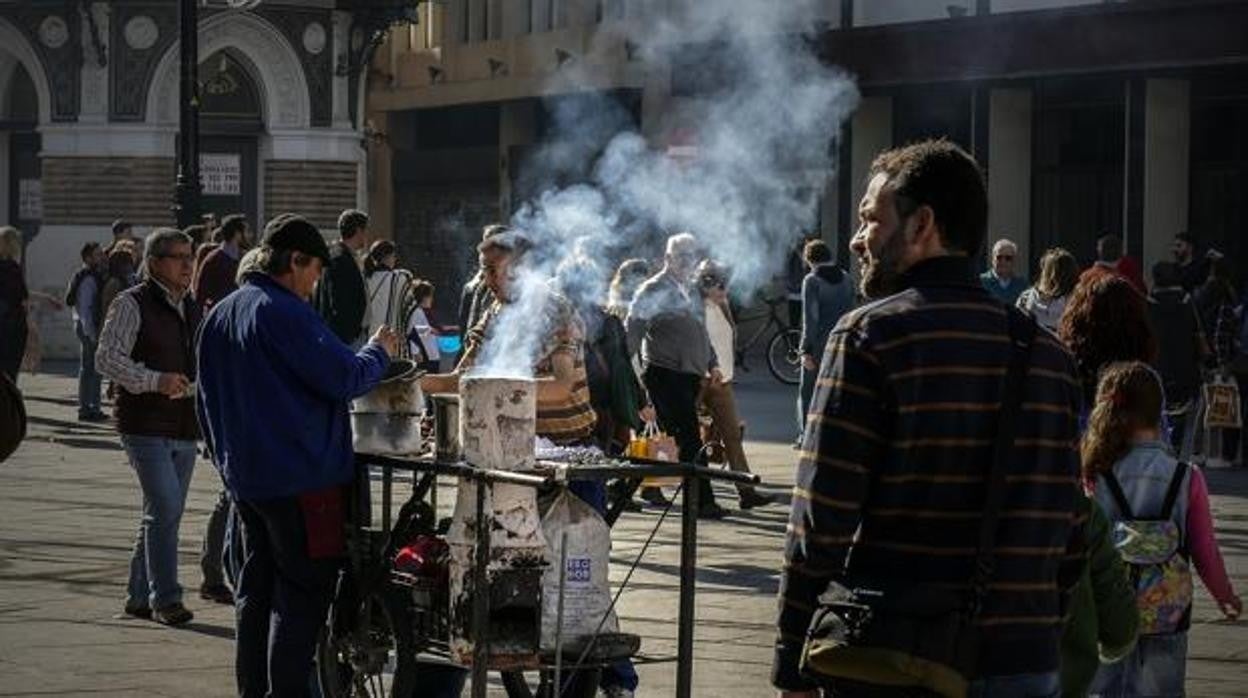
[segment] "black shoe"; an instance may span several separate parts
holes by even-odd
[[[103,422],[108,420],[108,416],[102,412],[98,411],[92,411],[88,412],[80,412],[78,416],[78,421],[93,422]]]
[[[644,506],[639,502],[630,498],[623,503],[622,511],[633,512],[640,512],[644,510]]]
[[[230,589],[223,584],[215,585],[202,585],[199,590],[199,597],[204,600],[226,605],[233,605],[234,601],[233,595]]]
[[[671,504],[670,500],[664,496],[661,488],[657,487],[642,487],[640,494],[641,499],[648,503],[658,506],[666,506]]]
[[[152,611],[150,607],[146,606],[132,605],[127,603],[123,609],[123,613],[124,615],[145,620],[150,620],[152,617]]]
[[[754,490],[748,490],[739,496],[739,508],[743,511],[775,503],[775,500],[771,497]]]
[[[697,514],[698,519],[718,520],[723,518],[728,514],[727,510],[723,508],[716,503],[712,503],[701,507]]]
[[[157,622],[169,626],[180,626],[193,620],[194,616],[192,612],[187,609],[180,603],[175,603],[167,606],[155,609],[152,613],[152,618]]]

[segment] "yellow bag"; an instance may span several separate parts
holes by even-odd
[[[674,463],[679,461],[679,450],[674,438],[662,432],[656,423],[652,421],[646,423],[641,435],[634,435],[629,444],[629,456]],[[642,487],[658,487],[679,484],[681,478],[653,477],[646,477],[642,483]]]

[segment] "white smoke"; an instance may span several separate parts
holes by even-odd
[[[857,87],[843,71],[819,62],[811,40],[820,3],[812,0],[682,0],[676,8],[650,12],[636,24],[646,29],[636,53],[646,71],[688,70],[701,89],[696,97],[681,99],[657,130],[658,142],[651,142],[632,127],[624,110],[610,95],[582,93],[555,110],[553,135],[530,160],[525,176],[544,185],[537,196],[519,206],[511,222],[536,244],[515,295],[516,310],[499,317],[479,365],[484,371],[514,374],[532,366],[541,326],[530,311],[538,311],[545,286],[535,280],[554,278],[576,304],[602,303],[614,266],[625,257],[644,256],[670,232],[692,231],[710,257],[730,268],[735,292],[748,294],[766,285],[781,270],[794,243],[817,226],[819,200],[834,174],[836,143],[842,124],[858,105]],[[695,157],[681,162],[664,152],[663,135],[677,132],[691,134]],[[553,91],[565,92],[591,84],[574,63],[562,71]],[[687,51],[709,46],[714,61],[687,60]],[[582,180],[570,186],[560,186],[573,177]]]

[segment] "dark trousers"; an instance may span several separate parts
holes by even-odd
[[[239,501],[235,508],[243,524],[243,564],[236,592],[236,677],[241,698],[307,698],[317,638],[325,621],[343,559],[339,557],[315,559],[310,556],[305,518],[298,499],[292,497],[258,501]]]
[[[203,587],[218,587],[227,585],[223,567],[223,559],[227,526],[230,516],[231,502],[227,493],[223,489],[209,518],[203,539],[200,561]]]
[[[702,377],[655,366],[646,367],[643,378],[661,429],[676,440],[680,461],[687,463],[694,463],[705,466],[707,462],[700,433],[697,408]],[[709,480],[698,479],[700,506],[705,507],[714,503],[714,496]]]

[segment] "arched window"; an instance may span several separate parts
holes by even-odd
[[[228,49],[214,54],[201,64],[199,69],[201,100],[200,115],[207,130],[240,131],[262,130],[263,126],[260,91],[248,68]]]

